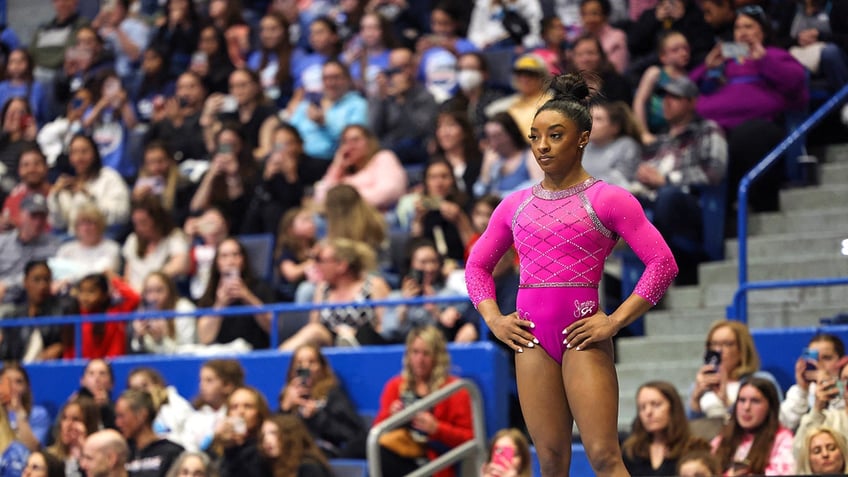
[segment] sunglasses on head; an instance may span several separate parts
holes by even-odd
[[[737,9],[737,14],[742,14],[748,16],[753,17],[764,23],[766,16],[764,9],[759,5],[752,4],[743,6]]]

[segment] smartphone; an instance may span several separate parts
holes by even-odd
[[[305,93],[306,100],[313,104],[317,106],[321,106],[322,93],[315,91],[310,91]]]
[[[233,152],[233,148],[231,144],[225,143],[223,143],[218,146],[217,153],[222,154],[232,154]]]
[[[184,97],[180,96],[178,97],[177,98],[179,107],[182,108],[188,106],[188,99]]]
[[[423,271],[414,269],[409,271],[409,277],[414,280],[416,284],[421,285],[422,285],[424,277]]]
[[[744,58],[749,56],[749,47],[747,44],[738,42],[721,42],[721,53],[724,58]]]
[[[422,205],[425,209],[430,210],[439,210],[441,203],[441,199],[433,197],[423,197],[422,200]]]
[[[309,368],[297,368],[296,371],[296,376],[305,381],[309,379],[311,375],[311,372]]]
[[[164,191],[164,181],[161,177],[157,176],[147,176],[141,177],[136,181],[136,186],[149,186],[153,194],[157,195],[161,195]]]
[[[196,51],[198,52],[193,53],[191,57],[191,65],[200,65],[208,63],[208,57],[206,53],[201,51]]]
[[[805,373],[806,375],[806,371],[815,371],[818,369],[817,362],[819,358],[819,354],[818,350],[809,348],[804,348],[800,357],[806,361],[806,366]],[[815,379],[805,379],[809,382],[815,381]]]
[[[230,95],[226,95],[223,100],[221,104],[221,111],[227,113],[232,113],[238,111],[238,101],[234,96]]]
[[[108,98],[112,98],[119,92],[121,87],[120,80],[113,77],[109,77],[104,83],[102,90],[102,95]]]
[[[247,433],[246,423],[244,419],[240,417],[231,417],[231,423],[233,427],[233,431],[237,434],[243,435]]]
[[[713,372],[717,372],[719,367],[721,363],[721,352],[714,350],[706,350],[704,357],[704,364],[713,366]]]
[[[507,469],[512,468],[512,463],[514,456],[515,449],[512,447],[499,446],[494,449],[492,456],[492,462],[498,464],[503,467]]]

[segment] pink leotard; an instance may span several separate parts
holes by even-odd
[[[574,321],[598,312],[598,285],[602,276],[604,264],[620,235],[647,266],[633,292],[654,304],[658,302],[677,274],[678,269],[672,254],[662,237],[646,217],[638,201],[623,189],[592,178],[569,189],[553,192],[545,190],[540,184],[507,196],[492,214],[489,225],[472,250],[466,265],[466,282],[470,298],[475,306],[485,299],[495,299],[495,286],[491,272],[503,254],[514,243],[520,259],[520,280],[517,302],[518,315],[535,323],[533,333],[547,353],[561,364],[564,350],[562,330]]]

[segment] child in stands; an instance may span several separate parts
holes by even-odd
[[[111,272],[88,275],[79,281],[77,299],[81,315],[107,314],[111,315],[131,312],[137,308],[140,302],[140,296],[124,281],[118,276]],[[90,359],[124,355],[126,351],[125,323],[121,321],[101,322],[87,322],[82,323],[82,348],[79,356]],[[75,347],[71,333],[64,346],[64,359],[75,358]]]

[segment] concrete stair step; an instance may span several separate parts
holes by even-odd
[[[780,193],[780,200],[781,210],[786,211],[808,211],[811,209],[818,209],[841,208],[845,211],[843,207],[848,197],[848,184],[840,184],[838,185],[823,185],[816,187],[803,188],[783,190]]]
[[[843,207],[837,209],[839,202],[835,201],[827,208],[756,214],[749,217],[748,226],[750,236],[760,236],[772,234],[795,233],[807,233],[811,231],[822,232],[843,232],[848,230],[848,211]],[[844,203],[847,196],[843,196],[841,203]]]
[[[702,360],[703,353],[686,361],[668,361],[652,363],[650,367],[646,366],[644,362],[621,362],[616,365],[621,395],[635,395],[636,390],[647,381],[656,380],[661,380],[669,382],[679,388],[686,388],[692,383]],[[704,349],[702,343],[700,349]]]
[[[704,343],[704,335],[702,333],[680,335],[631,337],[621,338],[616,341],[617,361],[624,364],[631,363],[685,363],[699,360],[703,353]]]
[[[833,144],[826,147],[824,153],[824,158],[826,163],[848,162],[848,143],[844,144]]]
[[[843,160],[841,161],[821,164],[819,173],[820,183],[822,185],[843,185],[848,184],[848,160]]]
[[[736,277],[731,281],[720,283],[704,283],[700,286],[674,287],[667,292],[666,297],[655,311],[670,310],[676,310],[682,312],[693,309],[711,309],[716,311],[716,316],[723,317],[725,308],[732,302],[733,296],[738,287]],[[848,302],[848,285],[841,286],[794,288],[789,288],[769,290],[758,290],[749,292],[748,297],[749,307],[772,304],[790,304],[819,305],[828,307],[835,306],[845,306]]]
[[[818,232],[814,235],[807,233],[770,234],[765,236],[756,236],[748,239],[748,257],[753,258],[779,257],[784,255],[819,254],[829,256],[842,251],[844,241],[848,246],[848,228],[844,231],[824,231]],[[732,259],[738,258],[739,241],[735,238],[725,242],[726,259]]]
[[[779,256],[772,259],[764,258],[752,259],[748,261],[748,279],[752,281],[767,280],[783,280],[807,278],[834,277],[843,277],[848,276],[848,256],[842,255],[837,252],[830,257],[816,256],[795,256],[791,257]],[[736,260],[727,260],[729,261],[706,263],[699,266],[699,283],[708,285],[715,283],[731,283],[737,280],[738,274],[738,266]]]
[[[749,304],[748,315],[748,323],[750,328],[769,328],[817,326],[821,318],[833,316],[841,312],[848,311],[848,306],[843,303],[839,304],[823,305],[816,302],[799,303],[795,302],[759,304]],[[700,333],[705,336],[713,322],[725,318],[725,308],[701,308],[699,309],[683,309],[652,311],[645,318],[645,334],[651,336],[678,335],[692,333]]]

